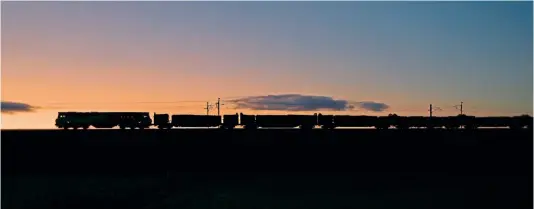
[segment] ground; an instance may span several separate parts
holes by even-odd
[[[496,208],[532,208],[532,138],[532,131],[490,130],[465,131],[423,130],[236,130],[82,130],[75,131],[50,130],[46,131],[2,131],[2,208],[11,208],[231,208],[322,209],[331,208]]]

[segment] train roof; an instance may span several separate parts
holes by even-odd
[[[262,114],[258,115],[254,114],[234,113],[236,114],[225,114],[221,116],[233,116],[237,115],[246,116],[282,116],[310,116],[347,117],[347,116],[354,117],[389,117],[394,116],[398,117],[421,118],[429,118],[429,116],[405,116],[393,114],[388,115],[384,116],[366,115],[352,115],[342,114],[338,115],[332,114],[324,115],[320,113],[310,114],[267,114],[269,115]],[[95,111],[89,112],[67,111],[65,112],[58,112],[59,115],[84,115],[91,114],[114,115],[150,115],[150,112],[101,112]],[[512,116],[476,116],[461,114],[462,115],[442,116],[432,116],[432,118],[460,117],[477,118],[528,118],[532,120],[533,116],[527,114]],[[211,117],[219,117],[222,115],[214,115],[192,114],[174,114],[171,116],[188,116]],[[170,115],[167,113],[153,113],[156,115]]]
[[[174,114],[171,116],[190,116],[205,117],[219,117],[221,116],[215,115],[206,115],[190,114]]]
[[[149,113],[147,112],[58,112],[58,114],[71,115],[75,115],[92,114],[100,114],[117,115],[149,115]]]
[[[350,116],[348,117],[377,117],[379,116],[367,115],[333,115],[337,117],[341,116],[344,117]]]

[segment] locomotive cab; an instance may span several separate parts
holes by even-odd
[[[76,129],[80,128],[87,129],[91,124],[91,119],[86,113],[70,112],[59,112],[55,122],[56,127],[61,128],[67,129],[70,128]]]
[[[138,127],[141,128],[149,128],[152,124],[152,119],[150,117],[149,113],[143,113],[138,117],[140,117],[139,120],[138,124],[139,123]]]
[[[55,121],[55,126],[59,128],[63,128],[67,127],[67,126],[69,122],[66,117],[66,114],[62,112],[60,112],[59,111],[58,116]]]
[[[119,127],[122,129],[126,129],[124,128],[128,127],[132,129],[137,128],[143,129],[145,128],[149,128],[152,124],[152,120],[149,115],[149,113],[120,113],[118,114],[120,118]]]

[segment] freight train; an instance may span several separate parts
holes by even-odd
[[[525,128],[532,129],[533,120],[532,116],[528,115],[505,117],[478,117],[461,114],[456,116],[435,117],[413,116],[399,116],[395,114],[390,114],[386,116],[370,116],[362,115],[358,116],[348,115],[324,115],[316,113],[312,115],[247,115],[242,113],[238,114],[217,116],[213,115],[198,115],[182,114],[174,115],[154,113],[152,121],[148,112],[59,112],[55,123],[56,127],[66,129],[70,128],[75,129],[81,128],[86,129],[90,127],[99,128],[108,128],[119,127],[122,129],[142,129],[149,128],[153,126],[162,129],[170,129],[174,127],[215,127],[223,129],[232,129],[238,126],[242,126],[246,129],[268,128],[279,127],[298,127],[302,129],[311,129],[318,127],[325,129],[333,129],[339,127],[366,127],[380,129],[387,129],[391,128],[402,129],[417,128],[476,129],[482,127],[506,127],[512,129],[520,129]]]

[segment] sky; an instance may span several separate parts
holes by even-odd
[[[429,103],[435,107],[434,115],[458,115],[456,106],[462,102],[466,114],[479,116],[532,114],[533,90],[533,2],[174,2],[2,2],[1,29],[2,129],[21,128],[53,128],[58,111],[141,111],[176,114],[206,114],[206,102],[213,104],[221,97],[221,114],[241,112],[252,114],[313,114],[386,115],[390,113],[401,115],[428,115]]]

